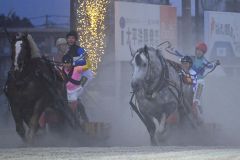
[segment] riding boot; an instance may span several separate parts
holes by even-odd
[[[84,105],[82,104],[80,100],[78,100],[77,108],[78,112],[79,113],[81,118],[83,121],[84,122],[88,122],[89,120],[86,113]]]

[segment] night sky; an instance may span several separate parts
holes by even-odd
[[[22,18],[23,17],[32,18],[31,20],[34,25],[40,25],[45,23],[45,17],[41,18],[33,18],[31,17],[36,17],[48,15],[67,16],[67,18],[63,17],[58,17],[54,16],[49,18],[49,20],[53,22],[58,24],[65,23],[69,23],[70,9],[70,0],[0,0],[0,14],[4,14],[6,15],[11,11],[16,12],[16,14]],[[181,16],[181,1],[179,0],[171,0],[169,1],[173,4],[172,5],[177,7],[177,14]],[[194,0],[192,0],[192,7],[194,4]]]
[[[50,17],[49,20],[54,22],[57,23],[64,23],[69,22],[70,8],[70,0],[0,0],[0,14],[4,14],[6,15],[11,11],[13,11],[17,13],[15,14],[21,17],[25,17],[29,18],[34,17],[49,15],[66,16],[68,17],[66,18],[53,16],[55,17]],[[45,23],[45,18],[34,18],[36,19],[31,19],[34,25],[39,25]]]

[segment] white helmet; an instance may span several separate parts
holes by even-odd
[[[56,46],[58,46],[62,44],[67,44],[67,42],[65,38],[58,38],[56,42]]]

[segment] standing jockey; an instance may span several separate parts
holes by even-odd
[[[76,31],[70,31],[67,35],[66,37],[67,41],[68,46],[69,44],[69,49],[67,53],[68,54],[72,57],[73,57],[73,66],[81,66],[86,65],[86,54],[84,48],[81,47],[76,44],[78,39],[78,35]]]
[[[54,57],[54,61],[59,62],[61,62],[62,58],[68,51],[68,47],[67,42],[65,38],[59,38],[56,40],[56,44],[57,50],[58,50],[56,55]]]
[[[78,35],[76,31],[71,31],[67,34],[66,39],[67,37],[67,44],[69,45],[69,49],[67,53],[67,55],[70,55],[73,59],[73,66],[82,66],[84,67],[83,72],[81,78],[84,82],[83,87],[88,80],[89,80],[88,78],[89,76],[91,80],[93,76],[93,73],[91,69],[90,68],[90,64],[88,60],[87,61],[87,56],[85,51],[84,48],[80,47],[76,44],[78,39]]]
[[[66,56],[63,57],[63,61],[61,62],[65,63],[66,59],[72,60],[71,61],[71,67],[69,66],[68,68],[73,68],[70,70],[73,70],[73,74],[71,76],[71,72],[68,73],[69,81],[68,85],[67,83],[67,88],[69,101],[76,102],[77,102],[77,107],[80,111],[80,115],[84,121],[88,121],[88,119],[86,115],[84,107],[80,100],[80,96],[84,89],[88,83],[93,77],[93,73],[89,66],[90,66],[88,61],[87,60],[87,56],[85,50],[81,47],[76,44],[78,39],[78,35],[76,31],[70,31],[66,36],[67,43],[69,47],[69,49],[66,55]],[[73,83],[77,81],[72,81],[71,82],[72,78],[78,80],[78,83]]]
[[[192,57],[193,61],[192,69],[197,73],[197,80],[196,91],[195,91],[193,104],[199,107],[200,112],[202,112],[202,110],[200,102],[201,97],[204,85],[204,76],[205,68],[212,69],[216,67],[217,65],[221,65],[220,64],[219,60],[216,61],[216,63],[212,63],[207,60],[204,56],[207,51],[207,46],[204,42],[200,42],[196,45],[195,52],[195,56]]]

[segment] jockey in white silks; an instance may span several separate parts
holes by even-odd
[[[191,68],[193,63],[193,62],[190,56],[184,56],[184,57],[180,59],[182,64],[182,70],[180,72],[180,76],[181,74],[184,83],[188,84],[193,86],[193,90],[195,93],[197,82],[197,73]]]
[[[193,102],[193,106],[195,106],[195,108],[199,110],[199,114],[200,113],[204,112],[202,110],[201,101],[203,89],[205,84],[204,81],[204,77],[205,70],[206,68],[210,69],[214,69],[217,65],[221,65],[220,64],[219,60],[216,61],[216,63],[209,62],[204,56],[207,51],[207,46],[204,42],[200,42],[196,45],[195,50],[195,56],[191,56],[191,63],[192,63],[190,71],[191,69],[193,73],[193,74],[197,75],[192,77],[192,78],[195,82],[193,86],[194,92]],[[182,57],[187,57],[185,56],[184,56],[177,51],[175,51],[177,56]],[[201,114],[198,115],[201,120],[203,119]]]
[[[194,95],[193,100],[193,104],[191,110],[191,112],[197,123],[199,123],[203,122],[203,119],[201,115],[200,114],[201,112],[199,107],[194,104],[194,100],[197,89],[198,89],[199,83],[197,83],[197,74],[192,68],[193,62],[191,57],[189,56],[184,56],[184,57],[180,59],[182,64],[182,70],[180,72],[180,76],[182,80],[185,84],[190,85],[192,86]]]

